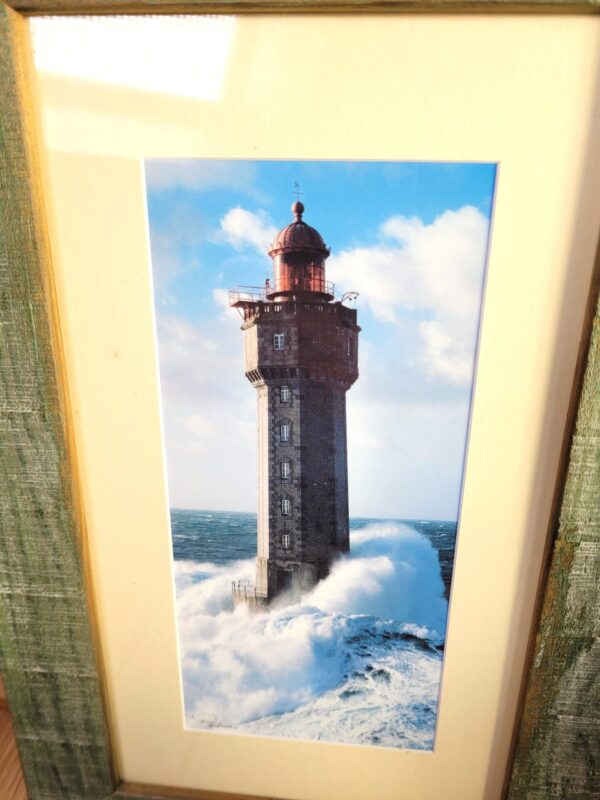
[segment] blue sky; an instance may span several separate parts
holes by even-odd
[[[495,165],[355,162],[180,161],[154,160],[145,162],[170,500],[172,507],[252,510],[256,508],[256,415],[254,391],[243,376],[241,320],[227,305],[227,290],[236,285],[262,285],[272,270],[266,250],[276,231],[290,222],[296,182],[300,184],[306,222],[317,228],[333,251],[328,263],[328,279],[335,281],[338,296],[349,289],[359,291],[358,314],[362,329],[359,356],[360,378],[348,395],[350,509],[353,516],[454,519],[457,514],[472,381],[472,375],[495,177]]]

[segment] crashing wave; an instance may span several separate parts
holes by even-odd
[[[187,726],[307,739],[427,749],[432,748],[447,610],[437,554],[428,539],[405,525],[391,524],[371,525],[352,534],[350,555],[338,559],[329,576],[298,601],[287,604],[284,597],[265,611],[252,612],[245,606],[232,607],[231,581],[253,579],[254,559],[222,565],[175,561],[179,636]]]

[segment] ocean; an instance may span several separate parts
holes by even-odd
[[[310,740],[428,750],[433,748],[457,523],[421,520],[391,520],[356,518],[350,520],[350,553],[337,561],[328,577],[298,601],[274,603],[269,609],[254,613],[244,606],[232,607],[231,583],[238,580],[253,582],[256,547],[256,514],[172,509],[171,513],[179,640],[186,727]]]

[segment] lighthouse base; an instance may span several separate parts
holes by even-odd
[[[276,599],[285,599],[290,602],[295,602],[303,595],[311,591],[317,583],[329,574],[330,567],[329,563],[281,562],[274,560],[257,557],[257,578],[256,585],[240,581],[233,581],[232,586],[232,597],[234,606],[246,605],[253,609],[259,610],[267,606]]]
[[[242,605],[247,605],[252,609],[260,609],[265,607],[268,603],[267,596],[261,593],[260,589],[250,584],[239,581],[232,583],[232,597],[234,606]]]
[[[256,560],[256,591],[269,602],[278,597],[286,596],[291,601],[299,600],[300,596],[312,590],[317,583],[329,574],[330,566],[329,562],[306,562],[277,559],[269,559],[259,556]]]

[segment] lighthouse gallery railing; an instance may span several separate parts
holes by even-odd
[[[273,294],[275,290],[272,285],[259,287],[255,286],[237,286],[229,291],[229,303],[233,306],[239,303],[248,302],[269,302],[267,294]],[[318,285],[318,291],[332,296],[334,295],[335,287],[333,283],[329,281],[320,281]],[[291,290],[286,290],[286,294],[291,293]],[[302,292],[301,287],[297,291]]]
[[[267,594],[266,590],[260,589],[253,585],[239,581],[232,581],[232,594],[235,601],[240,602],[245,602],[261,600],[266,598]]]

